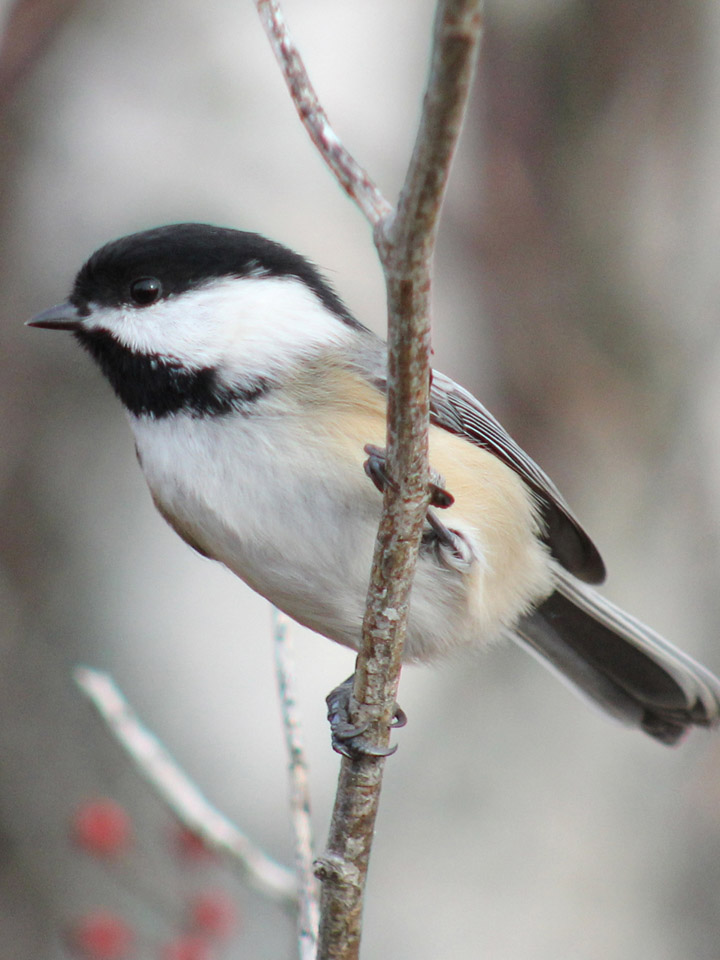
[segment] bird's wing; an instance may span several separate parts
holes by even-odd
[[[491,452],[515,471],[531,489],[537,498],[544,529],[543,537],[556,560],[573,575],[586,582],[596,584],[605,579],[605,566],[597,549],[576,518],[553,482],[515,442],[499,423],[472,394],[441,373],[433,371],[431,391],[431,419],[434,424]]]

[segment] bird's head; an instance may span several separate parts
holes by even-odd
[[[115,240],[96,251],[78,272],[70,298],[29,320],[29,326],[71,331],[94,358],[131,414],[161,416],[186,408],[194,414],[225,412],[233,406],[233,397],[264,389],[292,365],[363,330],[315,267],[298,253],[256,234],[202,224],[188,223],[159,227]]]

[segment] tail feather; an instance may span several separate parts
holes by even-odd
[[[665,744],[675,744],[690,725],[713,726],[720,723],[720,681],[707,670],[656,633],[591,589],[559,572],[555,592],[521,622],[516,630],[517,639],[613,716],[644,731]]]

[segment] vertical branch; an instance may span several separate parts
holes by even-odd
[[[428,436],[430,369],[430,270],[442,199],[469,92],[481,31],[482,0],[439,0],[436,13],[431,64],[420,127],[397,210],[394,214],[369,177],[340,143],[317,99],[300,57],[290,39],[277,0],[255,0],[283,71],[295,105],[314,143],[342,185],[370,221],[386,279],[389,321],[387,459],[396,487],[386,487],[368,594],[361,650],[356,664],[353,722],[368,725],[362,739],[382,752],[388,745],[406,631],[410,592],[428,503]],[[318,960],[358,960],[363,896],[385,757],[365,755],[354,759],[343,757],[327,849],[315,868],[322,882]]]
[[[428,502],[428,466],[427,451],[430,374],[430,308],[431,266],[441,205],[470,90],[481,27],[481,0],[440,0],[436,14],[431,66],[417,138],[395,216],[386,220],[376,232],[376,242],[386,278],[388,309],[388,418],[387,435],[389,471],[397,485],[386,489],[383,518],[379,533],[364,625],[363,666],[354,692],[362,703],[378,673],[369,666],[388,627],[389,633],[404,636],[409,595]],[[397,681],[397,676],[384,693],[387,720],[391,719]],[[402,647],[394,641],[390,670],[398,674]]]
[[[289,765],[291,815],[295,846],[295,860],[298,883],[298,940],[300,960],[315,960],[317,943],[318,913],[317,883],[315,879],[313,865],[313,843],[310,813],[310,797],[307,772],[307,765],[303,748],[292,664],[291,640],[288,631],[288,617],[273,607],[273,625],[275,660]]]
[[[430,301],[431,265],[441,204],[470,89],[481,29],[481,3],[477,0],[440,0],[436,14],[432,59],[420,126],[396,215],[374,232],[385,274],[388,304],[388,466],[397,487],[387,486],[371,576],[361,652],[357,662],[354,697],[358,704],[357,721],[370,723],[364,737],[381,748],[388,745],[406,631],[410,593],[428,502],[428,436],[430,369]],[[359,954],[363,893],[380,794],[384,757],[363,757],[356,759],[343,758],[326,856],[322,862],[323,878],[319,956],[323,960],[356,960]]]

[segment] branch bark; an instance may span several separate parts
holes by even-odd
[[[376,747],[387,748],[400,672],[411,588],[428,502],[428,436],[430,369],[430,297],[431,265],[441,204],[468,97],[482,26],[482,0],[438,0],[431,65],[419,130],[397,211],[393,212],[365,170],[352,157],[331,128],[288,32],[277,0],[255,0],[301,118],[314,143],[342,185],[371,223],[386,279],[388,307],[388,466],[397,486],[386,490],[370,581],[362,645],[356,664],[353,721],[370,725],[363,737]],[[326,853],[317,861],[317,875],[323,880],[318,960],[358,960],[363,896],[385,758],[364,756],[355,760],[343,757]]]
[[[308,134],[340,185],[358,206],[373,226],[380,222],[392,212],[392,206],[385,198],[366,170],[361,166],[344,146],[331,125],[308,75],[301,56],[289,33],[279,0],[256,0],[257,9],[287,84],[292,100]]]

